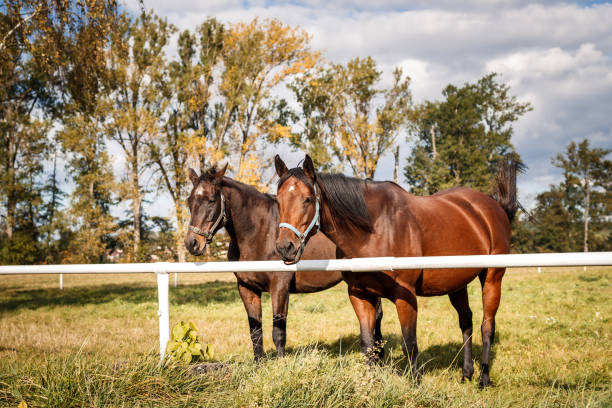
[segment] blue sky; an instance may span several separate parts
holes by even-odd
[[[515,124],[514,145],[529,167],[528,173],[519,179],[520,199],[530,206],[536,194],[560,180],[560,171],[551,165],[550,158],[562,151],[569,142],[589,138],[593,146],[612,148],[612,4],[598,1],[583,2],[467,0],[460,2],[448,0],[418,0],[409,2],[394,0],[291,1],[193,0],[144,0],[145,8],[153,9],[181,29],[193,28],[210,15],[229,23],[250,20],[255,17],[279,19],[289,25],[301,27],[311,34],[313,48],[321,50],[328,61],[345,62],[354,57],[372,56],[383,70],[385,81],[389,82],[393,68],[400,65],[411,78],[414,103],[440,98],[443,87],[450,83],[457,85],[475,81],[491,71],[498,72],[519,100],[530,102],[534,108]],[[376,174],[376,179],[388,179],[392,177],[393,160],[382,158]],[[400,136],[402,168],[412,142]],[[303,156],[285,149],[291,165]],[[136,0],[126,2],[128,9],[137,11],[139,6]],[[164,209],[153,206],[150,211],[163,213]]]

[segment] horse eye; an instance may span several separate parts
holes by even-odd
[[[304,202],[305,204],[308,203],[312,203],[312,198],[310,197],[306,197],[308,198],[305,198]]]
[[[215,198],[212,198],[207,201],[210,203],[214,203],[216,201]]]

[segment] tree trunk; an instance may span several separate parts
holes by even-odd
[[[432,156],[433,160],[435,160],[437,156],[436,141],[435,132],[435,128],[433,124],[432,123],[430,130],[431,137],[432,143]]]
[[[138,162],[137,155],[134,154],[130,170],[131,172],[132,191],[133,197],[132,202],[134,235],[133,236],[133,247],[135,259],[138,259],[141,240],[141,228],[140,221],[141,201],[139,185],[138,168]]]
[[[7,209],[6,220],[5,231],[9,240],[13,238],[14,217],[16,205],[16,202],[13,191],[9,191],[7,199]],[[10,170],[9,177],[10,177],[13,172]],[[12,187],[9,183],[9,188],[13,188]]]
[[[394,174],[394,181],[395,183],[399,183],[398,172],[399,174],[399,155],[400,145],[396,146],[394,157],[395,161]]]
[[[585,179],[586,199],[584,217],[585,217],[584,224],[584,252],[588,252],[588,234],[589,220],[590,198],[590,179],[588,174]]]
[[[177,256],[178,256],[178,262],[185,262],[186,256],[186,251],[183,239],[186,233],[185,228],[186,225],[185,220],[182,214],[181,206],[178,201],[175,201],[175,208],[177,224],[177,235],[175,240]]]

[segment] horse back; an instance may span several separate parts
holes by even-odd
[[[489,196],[471,188],[459,187],[442,191],[427,197],[414,197],[413,212],[419,225],[422,253],[427,256],[508,253],[510,246],[510,223],[506,214],[501,205]]]

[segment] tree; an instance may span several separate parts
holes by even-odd
[[[111,71],[111,90],[106,99],[106,103],[109,107],[106,113],[106,129],[108,136],[122,148],[126,159],[127,175],[122,184],[122,196],[131,201],[132,225],[132,259],[139,258],[141,239],[141,209],[143,198],[146,192],[141,179],[142,175],[151,165],[146,149],[146,138],[161,132],[163,122],[159,120],[165,111],[168,100],[160,91],[157,85],[165,65],[165,50],[174,27],[150,12],[141,14],[135,21],[130,21],[125,15],[121,18],[117,35],[113,39],[109,63]]]
[[[117,202],[116,193],[117,189],[104,136],[105,129],[104,118],[107,108],[100,102],[93,112],[75,115],[65,120],[64,128],[58,135],[67,158],[67,168],[75,185],[74,189],[71,194],[70,205],[67,214],[71,221],[73,236],[65,255],[64,260],[70,263],[97,263],[102,262],[110,237],[117,229],[116,219],[110,214],[110,207]],[[87,241],[87,245],[82,244]]]
[[[41,260],[32,256],[40,238],[39,222],[50,221],[46,217],[55,211],[48,212],[49,205],[44,205],[44,199],[49,199],[52,208],[56,206],[57,188],[49,189],[50,197],[44,197],[45,189],[42,184],[43,165],[53,147],[54,141],[48,135],[53,117],[59,114],[65,98],[72,92],[85,98],[90,80],[97,78],[106,67],[101,61],[101,51],[107,41],[109,32],[115,21],[117,6],[115,1],[90,0],[70,1],[7,0],[0,11],[0,120],[0,154],[3,169],[0,182],[5,213],[3,231],[9,242],[2,246],[10,249],[11,256],[24,255],[23,261],[28,263]],[[52,232],[47,228],[43,233],[48,244]],[[13,257],[11,262],[22,262]]]
[[[550,190],[538,194],[536,198],[537,203],[532,215],[534,220],[533,243],[535,250],[541,252],[568,252],[577,250],[575,246],[577,231],[572,220],[574,216],[568,208],[566,199],[565,192],[557,187],[551,186]]]
[[[186,252],[182,242],[185,234],[188,220],[187,208],[184,203],[191,186],[187,173],[189,162],[197,162],[202,168],[206,159],[206,115],[209,110],[213,84],[213,74],[221,62],[225,27],[213,18],[208,18],[197,30],[197,34],[192,34],[188,31],[183,31],[178,37],[178,59],[167,64],[164,75],[159,75],[157,85],[169,103],[167,107],[167,119],[160,131],[148,134],[146,142],[150,159],[154,164],[156,178],[173,199],[176,226],[173,230],[176,250],[180,263],[185,261]]]
[[[346,66],[335,64],[308,72],[291,86],[301,107],[303,118],[303,128],[291,138],[293,145],[309,152],[319,168],[328,169],[333,167],[332,162],[334,158],[339,162],[340,171],[347,165],[356,177],[373,178],[380,158],[383,154],[391,150],[399,133],[407,121],[407,115],[412,101],[409,89],[410,78],[402,78],[402,71],[398,67],[393,73],[393,84],[388,90],[375,87],[381,78],[382,72],[378,70],[375,61],[370,57],[356,58],[348,62]]]
[[[235,156],[234,171],[238,180],[264,188],[261,178],[262,170],[266,166],[263,160],[264,150],[264,142],[275,143],[290,135],[285,118],[287,104],[275,94],[294,76],[313,66],[318,58],[318,53],[312,51],[309,46],[310,38],[306,32],[286,26],[277,20],[267,20],[262,23],[255,19],[249,23],[239,23],[232,26],[225,37],[223,63],[224,68],[220,81],[219,89],[222,101],[216,104],[212,117],[211,128],[215,151]]]
[[[551,161],[553,165],[563,170],[564,179],[560,187],[565,193],[567,199],[566,204],[574,222],[581,222],[583,226],[583,243],[582,248],[585,253],[589,251],[589,237],[594,238],[591,243],[591,247],[599,248],[610,247],[610,241],[612,237],[610,229],[612,222],[609,218],[612,208],[612,161],[605,159],[612,151],[611,149],[591,148],[588,138],[579,143],[572,142],[568,145],[564,154],[560,153]]]
[[[498,162],[503,155],[514,151],[511,141],[513,132],[512,123],[531,109],[530,103],[520,103],[511,95],[509,86],[497,82],[497,74],[492,73],[482,78],[475,84],[466,83],[461,89],[449,84],[443,91],[444,100],[439,102],[427,101],[414,109],[411,115],[411,124],[410,133],[417,140],[403,172],[414,194],[431,194],[442,189],[460,185],[469,186],[488,193],[490,184]]]

